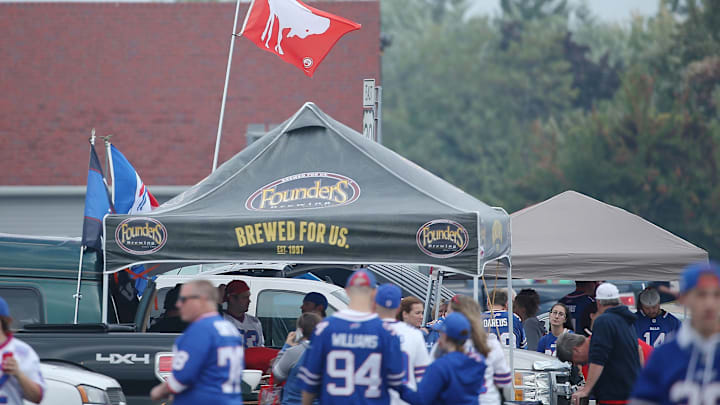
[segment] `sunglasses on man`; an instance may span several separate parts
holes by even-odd
[[[183,304],[187,301],[192,299],[196,299],[205,298],[199,295],[190,295],[188,296],[180,296],[178,297],[178,301],[182,304]]]

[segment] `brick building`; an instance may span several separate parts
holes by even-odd
[[[80,235],[88,156],[88,137],[93,126],[99,135],[114,134],[112,141],[134,165],[147,185],[162,200],[205,177],[211,169],[235,3],[0,3],[0,219],[0,232],[64,235]],[[313,6],[361,23],[364,27],[343,37],[311,78],[240,36],[236,41],[224,121],[220,163],[241,150],[253,134],[285,120],[306,101],[313,101],[333,117],[360,130],[362,78],[380,78],[380,13],[378,1],[318,1]],[[241,5],[241,19],[247,10],[248,3]],[[98,142],[98,153],[103,160],[102,142]]]

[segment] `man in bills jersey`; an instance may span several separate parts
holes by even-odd
[[[483,313],[483,325],[489,335],[493,335],[498,338],[501,344],[505,347],[510,347],[512,336],[509,331],[509,323],[508,318],[509,314],[507,308],[508,297],[507,290],[503,289],[493,289],[488,297],[490,310]],[[523,349],[527,349],[527,341],[521,319],[513,313],[513,332],[515,340],[515,347]]]
[[[12,320],[7,302],[0,296],[0,353],[2,353],[2,360],[0,378],[0,404],[23,405],[23,398],[37,404],[41,402],[46,385],[40,371],[40,362],[38,356],[30,346],[14,337],[10,330]]]
[[[375,277],[365,269],[358,269],[348,279],[345,287],[350,300],[348,309],[339,311],[316,326],[310,345],[298,375],[302,382],[303,396],[303,405],[310,405],[318,394],[320,404],[345,405],[358,404],[389,404],[390,398],[387,388],[401,386],[405,377],[402,354],[399,340],[377,315],[372,312],[375,296]]]
[[[183,285],[178,300],[182,320],[191,323],[176,341],[173,350],[172,373],[165,382],[154,387],[151,392],[151,399],[158,400],[174,395],[174,405],[221,404],[242,404],[242,376],[244,365],[244,356],[243,339],[236,327],[221,317],[217,312],[218,290],[207,280],[194,280]]]
[[[575,281],[576,289],[572,293],[568,294],[559,300],[559,302],[565,304],[568,308],[570,312],[570,319],[573,330],[577,332],[589,327],[589,322],[586,316],[583,318],[586,308],[591,304],[595,302],[595,291],[600,282],[594,281]]]
[[[660,308],[661,297],[657,289],[650,286],[639,294],[639,306],[636,316],[635,327],[639,338],[645,341],[645,343],[654,347],[660,346],[669,335],[680,328],[681,323],[676,317]]]
[[[375,311],[382,320],[399,338],[402,352],[402,357],[406,375],[403,383],[412,390],[416,390],[418,385],[424,374],[425,370],[430,363],[430,357],[425,347],[425,340],[420,330],[396,319],[402,296],[400,288],[392,284],[385,284],[378,287],[375,299]],[[406,404],[395,390],[390,391],[392,405]]]
[[[222,316],[237,328],[243,336],[245,347],[260,347],[264,346],[264,338],[261,324],[258,318],[247,314],[250,302],[250,289],[246,282],[241,280],[232,280],[226,287],[226,300],[228,303],[227,310]]]
[[[676,335],[654,350],[648,363],[636,382],[630,401],[630,405],[671,404],[704,405],[714,405],[720,401],[720,268],[715,262],[690,265],[681,277],[680,301],[690,310],[691,319],[684,322]]]

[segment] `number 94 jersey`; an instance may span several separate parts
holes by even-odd
[[[389,404],[390,400],[388,388],[392,386],[399,387],[402,383],[405,374],[401,349],[399,340],[377,315],[348,310],[338,312],[317,326],[298,375],[304,391],[319,394],[320,404],[342,405],[359,404]]]
[[[174,405],[220,404],[222,405],[242,403],[242,376],[244,365],[244,350],[242,337],[236,327],[215,313],[201,318],[192,323],[181,336],[177,338],[173,351],[172,373],[167,380],[170,390],[175,394]]]
[[[681,327],[676,336],[654,350],[646,366],[641,372],[635,384],[630,403],[632,405],[714,405],[720,403],[720,336],[716,335],[707,340],[700,337],[688,322]]]

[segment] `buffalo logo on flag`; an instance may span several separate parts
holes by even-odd
[[[332,14],[310,7],[298,0],[254,0],[249,9],[241,35],[245,36],[262,49],[277,55],[287,62],[303,70],[311,78],[314,72],[330,50],[341,37],[347,33],[361,28],[360,24]]]

